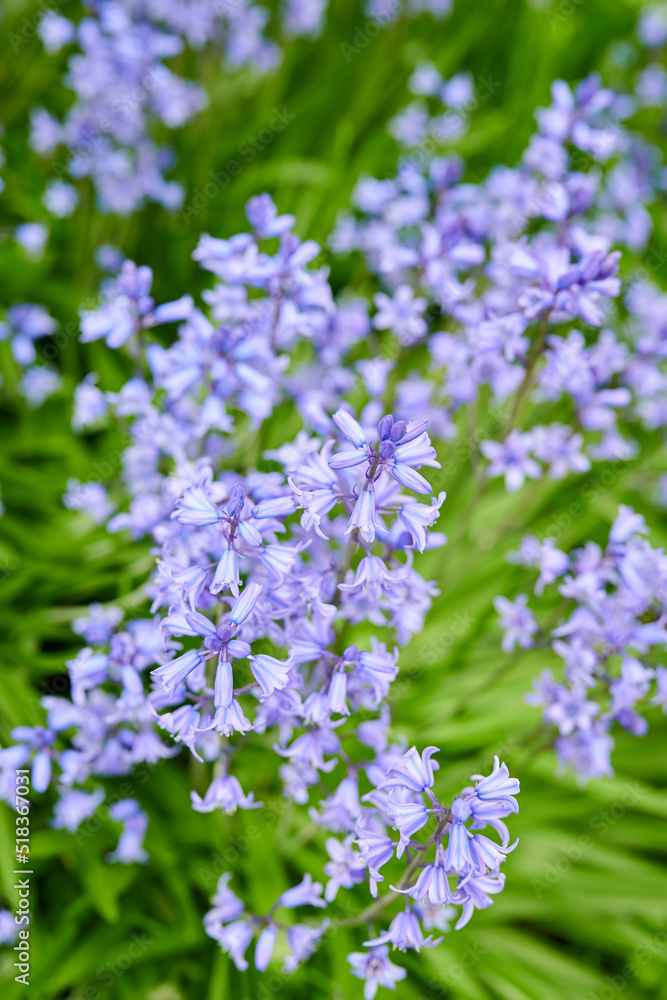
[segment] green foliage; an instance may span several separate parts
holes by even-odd
[[[4,343],[1,348],[0,478],[7,513],[0,520],[1,743],[6,746],[12,726],[41,722],[40,695],[63,691],[64,662],[78,648],[69,621],[93,600],[120,602],[130,615],[147,613],[139,589],[152,562],[146,545],[87,526],[59,505],[68,478],[105,479],[116,474],[123,441],[115,431],[75,438],[71,432],[68,392],[87,370],[97,370],[105,387],[118,386],[126,375],[122,359],[96,344],[84,350],[76,341],[77,308],[95,297],[99,277],[91,253],[102,242],[117,243],[133,260],[153,266],[157,301],[198,289],[203,278],[189,256],[201,231],[223,237],[243,228],[243,202],[267,189],[282,210],[296,213],[299,233],[324,241],[360,173],[388,176],[398,156],[384,123],[405,101],[405,82],[416,60],[428,56],[447,74],[465,68],[492,85],[460,147],[475,181],[497,162],[515,162],[555,76],[575,80],[602,64],[610,43],[631,33],[638,5],[618,0],[555,3],[491,0],[472,5],[459,0],[452,20],[436,26],[427,18],[394,26],[359,47],[367,18],[351,0],[332,0],[328,32],[320,41],[295,43],[278,72],[267,80],[225,75],[214,51],[183,57],[185,67],[206,82],[211,106],[173,140],[179,154],[174,176],[187,182],[187,203],[234,159],[244,165],[240,174],[187,218],[153,207],[125,221],[97,213],[90,188],[73,220],[51,221],[52,235],[42,262],[30,264],[8,238],[0,246],[0,288],[4,306],[22,300],[45,302],[62,325],[57,359],[68,389],[34,413],[20,405],[14,389],[17,375]],[[522,780],[521,811],[511,828],[522,842],[506,863],[507,889],[494,905],[434,950],[404,959],[410,975],[397,989],[400,1000],[550,1000],[667,998],[667,923],[665,721],[656,708],[647,737],[621,736],[615,754],[616,777],[577,787],[570,775],[560,776],[537,712],[522,701],[534,675],[555,659],[548,649],[509,659],[501,653],[492,597],[526,587],[504,556],[528,532],[555,534],[563,549],[605,535],[619,502],[632,503],[647,516],[654,544],[665,543],[667,527],[651,501],[651,484],[665,460],[653,441],[645,441],[640,460],[621,469],[597,465],[583,480],[532,484],[514,498],[494,484],[476,505],[468,455],[453,446],[439,457],[452,466],[441,484],[449,493],[440,522],[451,538],[444,550],[423,556],[423,572],[442,588],[426,628],[403,653],[393,704],[396,734],[443,748],[437,790],[445,795],[490,765],[496,751]],[[264,751],[248,746],[238,775],[266,804],[261,811],[229,817],[196,814],[189,806],[189,788],[205,789],[210,773],[186,754],[107,785],[119,796],[135,795],[149,814],[148,866],[107,866],[104,859],[119,832],[103,811],[75,837],[49,828],[50,796],[35,797],[31,814],[35,877],[30,1000],[195,1000],[359,997],[362,986],[349,975],[345,955],[361,941],[358,931],[336,926],[318,955],[291,979],[272,966],[268,974],[239,973],[203,931],[201,919],[220,873],[229,867],[259,913],[322,857],[323,833],[283,800]],[[2,200],[5,237],[16,222],[46,219],[39,198],[50,169],[25,147],[29,109],[38,103],[61,112],[66,105],[59,83],[65,59],[45,57],[37,39],[6,45],[0,71],[8,163]],[[0,816],[0,890],[13,907],[13,814],[3,806]],[[37,18],[38,4],[7,4],[3,31],[19,36]],[[251,160],[242,145],[266,128],[276,109],[293,118]],[[22,997],[26,988],[14,982],[11,952],[0,955],[2,1000]],[[354,259],[330,262],[335,287],[363,282]],[[340,922],[365,904],[363,889],[340,893]]]

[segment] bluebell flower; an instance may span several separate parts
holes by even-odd
[[[425,864],[414,885],[405,889],[392,886],[393,890],[409,896],[417,902],[426,900],[432,904],[450,904],[460,902],[460,895],[450,887],[448,876],[448,869],[442,844],[437,844],[436,853],[435,863]]]
[[[485,909],[494,904],[491,895],[501,892],[505,884],[505,875],[501,873],[493,875],[482,875],[462,878],[459,882],[458,891],[463,905],[462,914],[455,926],[457,930],[467,925],[472,916],[475,909]]]
[[[537,479],[541,477],[542,471],[536,461],[530,456],[533,449],[533,434],[524,434],[517,430],[512,430],[503,443],[494,441],[483,441],[480,445],[480,449],[485,457],[491,462],[486,471],[486,476],[493,477],[503,475],[505,479],[505,486],[508,492],[515,492],[523,486],[526,478]]]
[[[250,658],[250,667],[254,677],[260,687],[264,697],[268,697],[276,690],[280,690],[288,684],[293,660],[281,661],[265,654],[259,654]]]
[[[307,872],[300,884],[283,892],[279,898],[278,905],[289,908],[295,908],[306,905],[308,906],[323,907],[327,904],[321,898],[323,885],[318,882],[313,882],[312,876]]]
[[[414,745],[407,753],[403,754],[400,764],[394,765],[388,769],[386,777],[379,787],[384,788],[405,788],[412,792],[418,793],[432,787],[434,782],[434,771],[439,770],[439,763],[431,759],[434,753],[439,752],[437,747],[429,746],[420,755]]]
[[[64,45],[71,43],[75,36],[76,28],[73,22],[49,9],[40,20],[37,30],[46,51],[50,54],[54,54],[60,51]]]
[[[32,222],[30,223],[24,223],[16,227],[14,231],[14,237],[17,243],[22,246],[28,256],[34,260],[39,260],[43,255],[45,246],[49,235],[49,228],[42,223]]]
[[[364,861],[368,867],[370,879],[370,889],[372,897],[377,897],[377,883],[385,880],[378,870],[394,857],[395,844],[387,834],[383,825],[378,829],[366,826],[362,818],[357,824],[357,843]]]
[[[56,803],[55,813],[51,825],[56,829],[64,829],[73,834],[84,821],[92,816],[104,800],[105,795],[103,789],[98,789],[94,792],[88,793],[78,790],[65,791]]]
[[[394,965],[389,959],[388,954],[389,950],[386,944],[372,949],[367,953],[350,953],[347,958],[351,966],[352,974],[358,978],[364,980],[364,1000],[373,1000],[380,986],[392,989],[396,989],[396,983],[406,978],[406,970]]]
[[[284,961],[283,971],[287,973],[293,973],[300,964],[311,956],[329,927],[330,921],[326,919],[317,927],[300,924],[293,924],[287,930],[287,943],[292,953]]]
[[[296,221],[294,216],[288,215],[278,216],[276,207],[271,197],[267,194],[263,194],[250,199],[246,206],[246,216],[260,238],[269,238],[278,236],[292,228]]]
[[[519,551],[508,554],[507,558],[508,562],[518,563],[522,565],[537,568],[541,571],[535,587],[535,592],[539,597],[543,592],[545,586],[552,583],[566,572],[570,564],[569,558],[562,550],[557,549],[553,538],[546,538],[541,542],[533,536],[527,536],[522,539]]]
[[[514,812],[518,811],[518,806],[514,797],[520,790],[520,784],[518,779],[510,777],[507,765],[499,762],[498,756],[494,756],[494,767],[490,776],[475,775],[471,778],[477,782],[474,790],[476,799],[483,801],[503,802],[509,805]]]
[[[354,833],[350,833],[344,839],[342,843],[335,838],[328,838],[325,843],[326,850],[331,860],[324,865],[325,874],[329,877],[325,891],[325,900],[330,903],[335,899],[339,888],[351,888],[365,879],[366,867],[360,855],[351,848],[355,838]]]
[[[427,324],[423,316],[428,301],[424,298],[415,297],[412,287],[405,285],[400,285],[395,291],[392,298],[381,292],[375,295],[375,303],[378,308],[378,312],[373,320],[373,325],[378,329],[391,329],[402,345],[410,345],[425,337],[427,330]]]
[[[94,646],[108,643],[117,626],[124,616],[124,612],[121,608],[114,606],[105,607],[99,603],[94,603],[89,606],[87,615],[74,619],[72,623],[72,630],[83,637],[84,641]]]
[[[446,850],[444,863],[447,870],[463,873],[468,872],[475,864],[469,841],[471,836],[465,825],[471,814],[470,804],[463,798],[457,797],[452,804],[450,815],[452,824],[449,833],[448,845]]]
[[[347,832],[355,829],[356,822],[361,813],[358,782],[356,775],[349,775],[340,781],[337,788],[333,794],[319,804],[322,811],[318,813],[313,807],[309,811],[310,817],[315,822],[333,832],[340,833]]]
[[[19,364],[24,366],[33,364],[36,359],[35,341],[54,334],[57,328],[57,323],[43,306],[30,303],[19,303],[10,307],[7,313],[6,321],[0,324],[0,341],[9,339],[13,356]]]
[[[375,499],[373,490],[367,488],[362,490],[354,506],[346,533],[348,534],[357,529],[364,540],[369,543],[374,541],[376,533],[375,508]]]
[[[123,830],[117,847],[114,852],[107,855],[107,861],[111,863],[118,862],[123,864],[138,863],[145,863],[148,859],[148,855],[142,846],[148,824],[148,816],[140,807],[137,801],[133,799],[122,799],[109,808],[109,814],[112,821],[123,823]]]
[[[210,729],[214,729],[226,736],[230,736],[234,732],[238,732],[244,734],[253,729],[253,725],[245,715],[241,706],[235,697],[227,707],[221,707],[217,708],[213,717],[208,724],[202,727],[202,732]]]
[[[203,484],[188,486],[185,491],[182,498],[177,501],[171,516],[177,518],[180,523],[199,527],[216,524],[220,521],[221,517],[220,511],[209,498]]]
[[[231,922],[239,918],[243,912],[244,907],[242,902],[229,887],[229,882],[233,876],[229,871],[221,875],[218,881],[215,893],[211,900],[216,912],[216,918],[224,922]]]
[[[444,939],[441,937],[434,940],[432,935],[424,937],[417,914],[414,909],[407,908],[395,916],[387,930],[374,939],[364,942],[365,947],[375,947],[383,945],[389,945],[402,951],[411,950],[419,951],[423,947],[431,948],[436,946]]]
[[[184,682],[196,669],[202,665],[206,658],[214,655],[214,651],[208,651],[205,655],[196,650],[190,650],[179,657],[160,667],[154,669],[151,673],[161,684],[166,693],[173,695],[180,684]]]
[[[245,958],[245,952],[253,937],[253,931],[251,925],[243,919],[238,919],[222,928],[216,936],[222,948],[231,958],[238,970],[245,971],[250,965]]]
[[[251,791],[247,796],[243,793],[240,783],[234,776],[223,776],[214,778],[203,799],[194,791],[191,792],[192,808],[199,812],[210,812],[217,808],[221,809],[225,814],[230,815],[236,812],[237,808],[248,809],[260,808],[264,803],[254,801],[254,795]]]
[[[31,761],[31,777],[32,787],[39,793],[46,791],[51,781],[52,775],[52,762],[54,754],[52,747],[57,735],[51,728],[37,727],[17,727],[12,730],[11,735],[16,744],[0,751],[0,762],[3,771],[12,772]],[[12,787],[12,794],[7,796],[7,801],[15,801],[15,795]]]
[[[272,956],[276,937],[276,928],[271,923],[261,931],[257,941],[255,953],[255,965],[258,971],[262,972],[267,969]]]
[[[388,799],[388,809],[400,836],[400,841],[396,851],[396,856],[400,859],[413,837],[427,822],[429,818],[429,812],[421,799],[417,801],[396,802],[391,794]]]
[[[58,218],[69,218],[74,212],[79,200],[79,196],[76,188],[60,180],[56,180],[48,184],[42,197],[42,202],[52,216]],[[45,19],[41,19],[43,25]]]
[[[527,607],[528,596],[521,594],[513,602],[503,597],[494,598],[494,605],[500,616],[500,624],[505,633],[502,642],[503,651],[507,653],[513,650],[517,644],[522,648],[531,648],[534,643],[533,636],[538,630],[538,625],[531,611]]]
[[[96,424],[107,414],[109,407],[108,399],[102,391],[96,386],[99,376],[90,372],[76,388],[74,392],[74,411],[72,419],[72,427],[76,430],[80,430]]]
[[[230,614],[230,621],[237,626],[242,625],[252,612],[258,600],[262,590],[262,585],[253,580],[245,588],[240,597],[236,602]]]

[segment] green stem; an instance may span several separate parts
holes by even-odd
[[[442,832],[449,818],[445,817],[439,821],[433,833],[429,838],[422,850],[418,852],[405,870],[397,886],[397,890],[406,888],[420,867],[428,852]],[[386,894],[377,900],[356,916],[342,922],[337,926],[346,927],[357,926],[373,919],[375,915],[380,913],[402,894],[397,891],[391,890]]]
[[[534,372],[538,361],[542,353],[544,346],[548,329],[548,314],[540,323],[537,337],[528,360],[524,378],[516,394],[513,407],[509,417],[501,434],[501,441],[505,439],[514,427],[522,403],[531,385]]]

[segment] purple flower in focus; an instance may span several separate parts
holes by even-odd
[[[395,965],[388,959],[389,949],[387,945],[371,948],[369,953],[352,953],[347,956],[351,967],[352,974],[358,978],[364,980],[363,1000],[373,1000],[380,986],[395,990],[397,982],[401,981],[406,978],[406,970]]]

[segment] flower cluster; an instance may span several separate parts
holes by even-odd
[[[535,693],[528,696],[529,703],[544,706],[544,722],[559,728],[555,745],[559,761],[584,779],[613,773],[610,758],[614,743],[611,729],[617,724],[635,735],[644,735],[649,725],[642,713],[649,704],[667,709],[667,668],[655,662],[656,652],[667,643],[667,556],[642,537],[647,531],[643,518],[622,504],[604,549],[592,541],[568,554],[557,549],[553,539],[525,538],[511,560],[540,572],[534,592],[540,597],[545,587],[555,584],[569,610],[563,613],[561,623],[544,635],[563,662],[563,681],[556,681],[548,668],[535,683]],[[541,635],[524,593],[513,602],[497,597],[496,604],[505,634],[503,646],[507,652],[517,645],[527,649],[537,644]]]
[[[252,916],[228,886],[232,873],[223,874],[205,921],[206,930],[229,953],[239,970],[249,967],[244,955],[256,931],[255,966],[261,971],[267,968],[278,932],[285,930],[290,953],[283,970],[289,973],[310,954],[330,925],[327,917],[317,925],[287,924],[276,917],[277,909],[304,906],[324,907],[335,899],[341,888],[349,889],[368,880],[372,895],[378,898],[378,884],[386,880],[380,870],[393,860],[403,858],[407,864],[399,881],[372,906],[376,912],[405,895],[405,902],[385,931],[363,943],[369,951],[348,956],[354,976],[365,980],[365,996],[374,996],[378,985],[390,986],[405,977],[405,971],[388,960],[388,945],[403,951],[435,947],[444,939],[424,935],[423,929],[447,931],[458,905],[463,907],[455,929],[465,926],[475,910],[488,908],[493,902],[491,896],[503,890],[505,878],[499,867],[518,843],[510,844],[505,818],[518,811],[519,783],[496,758],[490,776],[473,775],[474,785],[463,789],[447,808],[433,792],[436,747],[428,747],[420,755],[415,747],[408,750],[386,743],[386,717],[378,723],[361,724],[374,730],[357,733],[360,740],[376,749],[374,759],[356,764],[344,793],[339,793],[336,811],[330,808],[327,820],[320,816],[317,821],[345,837],[327,839],[326,848],[331,860],[323,868],[329,878],[322,897],[323,885],[306,875],[303,882],[282,894],[266,916]],[[356,787],[362,775],[375,787],[359,799]],[[500,838],[500,844],[478,831],[491,827]],[[422,841],[415,836],[428,825],[433,829]],[[391,831],[398,831],[399,841],[392,840]]]
[[[292,233],[294,218],[280,215],[266,195],[246,206],[251,231],[226,240],[203,236],[193,257],[216,278],[200,309],[190,296],[156,306],[150,269],[125,260],[104,284],[99,307],[81,313],[81,339],[128,351],[137,371],[118,392],[103,391],[92,374],[76,389],[74,423],[81,430],[118,418],[131,438],[122,460],[122,482],[130,506],[118,512],[101,485],[71,483],[64,502],[117,530],[151,538],[159,559],[146,589],[154,616],[124,622],[120,608],[94,605],[72,625],[87,645],[68,663],[70,698],[45,696],[46,726],[14,730],[15,746],[0,752],[3,794],[10,800],[14,767],[30,765],[36,792],[56,786],[55,827],[72,831],[99,809],[106,793],[98,782],[170,756],[184,746],[199,760],[215,763],[209,788],[191,791],[196,812],[250,810],[262,806],[232,772],[242,736],[273,749],[284,796],[309,807],[314,824],[329,831],[326,897],[310,878],[282,895],[273,909],[331,903],[339,889],[367,879],[374,894],[387,861],[434,848],[435,859],[414,884],[404,883],[416,906],[394,921],[388,934],[419,944],[423,938],[415,922],[423,907],[463,905],[460,927],[503,886],[498,870],[508,843],[501,817],[517,807],[510,794],[519,787],[500,766],[447,809],[433,797],[431,747],[418,766],[403,745],[389,746],[387,698],[398,673],[398,648],[423,626],[436,587],[419,574],[418,554],[447,540],[434,529],[446,494],[424,501],[433,490],[424,472],[440,467],[424,420],[405,420],[386,412],[376,392],[356,416],[340,396],[356,386],[347,357],[370,330],[363,303],[335,304],[324,270],[308,268],[320,249]],[[278,928],[277,917],[245,918],[224,884],[206,926],[243,968],[245,950],[257,926],[256,967],[267,968]],[[115,803],[109,817],[124,824],[120,842],[108,861],[145,861],[146,816],[134,799]],[[299,415],[303,429],[248,461],[248,443],[279,407]],[[327,927],[287,926],[291,969],[310,953]],[[384,938],[375,942],[363,972],[369,983],[381,977]],[[177,336],[168,348],[150,338],[153,328],[177,323]],[[437,828],[423,846],[412,838],[433,816]],[[502,835],[500,847],[475,831],[490,824]],[[370,360],[359,383],[379,387]],[[351,642],[363,622],[380,634]],[[400,840],[393,844],[386,826],[397,828]],[[352,955],[355,974],[362,974],[358,955]],[[458,848],[444,846],[450,833]],[[418,803],[424,791],[432,805]]]
[[[403,346],[396,412],[427,420],[444,437],[455,436],[459,411],[472,411],[471,446],[487,459],[486,476],[503,476],[509,492],[546,473],[556,479],[587,470],[592,460],[627,459],[636,452],[636,440],[618,425],[639,420],[653,429],[663,426],[666,412],[661,293],[640,273],[626,295],[629,322],[614,305],[621,293],[619,242],[633,252],[645,249],[653,225],[648,208],[665,184],[658,151],[623,124],[641,104],[637,98],[607,89],[592,75],[573,91],[561,80],[552,85],[552,106],[537,110],[538,129],[517,167],[497,166],[481,184],[466,182],[461,161],[441,151],[467,124],[467,112],[479,103],[472,82],[464,73],[445,82],[432,64],[422,64],[412,76],[411,90],[426,99],[442,101],[449,110],[434,118],[425,104],[411,104],[390,126],[395,137],[408,148],[393,179],[361,178],[353,195],[358,213],[341,216],[331,244],[338,253],[358,249],[385,289],[375,295],[374,327],[392,332]],[[416,346],[425,341],[431,359],[426,373]],[[563,424],[562,413],[570,411],[572,420]]]
[[[178,76],[166,64],[187,46],[197,50],[212,42],[222,48],[229,70],[249,65],[256,73],[267,73],[280,62],[280,48],[265,33],[271,12],[250,0],[237,0],[233,3],[207,4],[189,0],[144,3],[137,0],[104,0],[90,3],[91,13],[78,24],[51,10],[40,20],[39,33],[46,51],[52,54],[75,43],[77,50],[70,58],[65,82],[77,97],[62,123],[41,107],[33,113],[31,145],[39,154],[49,155],[61,144],[69,148],[68,171],[73,178],[89,176],[95,183],[101,209],[118,214],[130,213],[150,199],[170,208],[178,207],[184,194],[181,185],[164,177],[174,158],[170,150],[156,146],[152,137],[156,122],[175,130],[186,123],[207,104],[207,94],[198,83]],[[284,30],[287,37],[318,34],[322,26],[327,0],[289,0],[284,13]],[[68,216],[78,201],[75,189],[59,180],[49,185],[43,199],[48,210],[57,217]]]
[[[94,605],[72,623],[85,645],[68,663],[69,697],[43,697],[44,725],[13,730],[14,745],[0,751],[0,792],[12,802],[15,767],[31,766],[34,792],[56,791],[54,827],[73,832],[105,802],[104,781],[171,757],[185,747],[207,771],[206,785],[191,789],[191,807],[201,813],[259,809],[272,780],[286,799],[307,808],[317,837],[325,830],[328,861],[279,896],[267,914],[252,914],[222,876],[205,928],[242,970],[252,941],[256,969],[267,969],[279,934],[287,936],[286,973],[309,957],[329,930],[329,920],[291,914],[304,907],[326,910],[339,893],[366,886],[372,900],[356,924],[399,902],[404,906],[348,960],[368,999],[405,978],[388,951],[437,946],[437,932],[462,927],[505,886],[501,866],[513,848],[505,820],[518,809],[519,782],[500,761],[446,805],[435,793],[436,751],[391,741],[388,701],[398,671],[399,648],[421,631],[438,587],[420,574],[422,552],[443,547],[447,537],[436,528],[446,497],[440,459],[464,423],[486,466],[479,481],[502,476],[510,493],[546,473],[553,479],[587,471],[594,460],[630,458],[638,448],[632,424],[654,431],[667,424],[667,298],[643,275],[621,299],[620,250],[644,250],[651,232],[650,206],[665,181],[658,154],[622,123],[660,96],[659,71],[648,65],[631,95],[615,93],[590,76],[574,90],[558,80],[519,165],[495,168],[481,184],[465,183],[461,161],[438,148],[459,138],[478,99],[465,73],[445,81],[434,66],[422,65],[411,78],[414,103],[389,126],[407,152],[394,179],[362,178],[355,191],[356,214],[340,219],[332,244],[337,251],[360,250],[377,282],[373,305],[348,293],[334,298],[317,244],[294,234],[295,220],[262,194],[247,204],[248,231],[224,238],[203,233],[192,257],[214,279],[202,295],[155,303],[152,271],[106,246],[97,253],[107,272],[97,307],[81,311],[81,339],[121,351],[133,374],[118,391],[108,391],[93,372],[75,389],[72,427],[84,433],[115,422],[126,436],[119,478],[109,484],[69,482],[63,503],[115,532],[148,539],[157,560],[145,588],[151,611],[125,622],[119,607]],[[231,5],[103,0],[79,26],[50,12],[39,27],[47,51],[78,41],[68,78],[78,97],[63,125],[42,110],[34,115],[33,146],[44,153],[63,141],[72,151],[70,173],[94,178],[103,208],[128,213],[149,197],[173,208],[182,191],[163,177],[169,161],[149,136],[155,118],[175,129],[204,105],[205,93],[164,64],[186,44],[196,47],[222,34],[229,63],[268,70],[279,51],[265,36],[266,13],[248,0]],[[548,637],[565,664],[564,683],[544,674],[532,699],[545,705],[545,721],[558,727],[557,754],[583,777],[611,773],[612,723],[642,734],[641,699],[667,707],[667,670],[654,662],[654,647],[665,646],[667,559],[644,539],[644,519],[622,506],[604,550],[593,542],[567,555],[550,539],[525,538],[513,561],[539,571],[535,594],[554,584],[571,609]],[[34,366],[36,339],[53,334],[55,322],[40,306],[14,305],[0,331],[22,365]],[[109,863],[145,863],[147,817],[135,799],[121,799],[108,812],[123,829]],[[547,642],[523,595],[497,598],[506,652]],[[321,26],[325,0],[292,0],[283,8],[285,35],[315,34]],[[448,0],[368,4],[369,15],[389,20],[401,13],[448,13]],[[251,790],[235,764],[251,740],[275,765]],[[44,201],[55,216],[74,211],[77,191],[61,183],[49,185]],[[24,392],[32,404],[45,397],[44,369],[28,368]],[[659,46],[660,17],[644,14],[639,29],[647,47]]]
[[[76,99],[62,121],[43,108],[33,109],[31,145],[38,154],[50,157],[58,147],[67,147],[67,171],[72,178],[90,177],[94,182],[101,210],[125,216],[150,200],[172,209],[181,205],[184,193],[181,184],[165,177],[175,158],[171,149],[157,145],[154,136],[159,126],[179,129],[208,104],[208,94],[198,82],[181,77],[168,64],[187,47],[198,51],[211,44],[223,52],[228,72],[249,66],[254,73],[267,74],[281,62],[281,46],[270,36],[277,33],[286,45],[293,37],[316,37],[322,31],[329,0],[285,0],[274,25],[268,8],[251,0],[216,3],[182,0],[87,0],[90,12],[79,24],[50,9],[41,18],[38,31],[47,54],[75,46],[64,82]],[[72,215],[78,200],[77,190],[59,178],[46,187],[42,202],[50,213],[60,218]],[[450,0],[410,0],[405,13],[412,14],[425,10],[441,16],[449,11]],[[401,4],[383,2],[373,14],[388,23],[401,14]]]
[[[445,81],[433,63],[428,62],[418,65],[409,82],[409,89],[417,98],[394,117],[389,123],[389,131],[401,146],[410,149],[428,149],[429,142],[440,147],[454,142],[467,132],[469,125],[469,116],[478,104],[472,79],[468,73],[459,73],[449,80]],[[435,107],[436,114],[430,114],[430,105]]]

